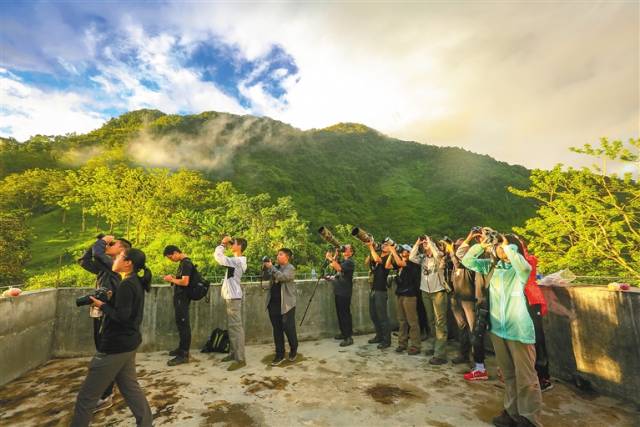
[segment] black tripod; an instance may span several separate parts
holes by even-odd
[[[321,270],[311,296],[308,303],[303,315],[299,326],[302,326],[306,316],[311,303],[315,295],[318,286],[321,280],[324,278],[326,270],[329,265],[329,260],[325,260],[321,266]]]

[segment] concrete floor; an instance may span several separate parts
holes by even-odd
[[[220,355],[205,355],[195,352],[191,363],[172,368],[166,367],[167,353],[138,354],[138,376],[154,413],[155,425],[196,426],[389,426],[488,426],[493,416],[501,412],[503,391],[494,374],[490,381],[469,384],[461,378],[464,367],[448,365],[437,367],[429,365],[425,356],[398,355],[392,350],[381,351],[366,343],[367,336],[355,338],[355,345],[342,350],[334,340],[301,342],[297,361],[276,367],[268,366],[273,354],[272,345],[256,345],[247,347],[248,367],[235,372],[227,372]],[[85,376],[88,358],[55,359],[0,389],[0,426],[45,426],[68,425],[76,394]],[[570,386],[555,381],[555,388],[544,394],[543,420],[546,426],[640,426],[640,413],[637,409],[611,398],[584,393]],[[116,405],[95,416],[93,426],[134,426],[134,419],[121,397],[117,394]],[[495,374],[494,362],[490,357],[488,364],[491,373]],[[453,344],[449,354],[455,354]]]

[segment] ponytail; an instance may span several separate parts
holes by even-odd
[[[146,256],[144,252],[136,248],[130,248],[125,250],[125,259],[130,260],[133,265],[133,273],[139,280],[143,288],[146,292],[150,292],[151,287],[152,273],[150,269],[146,265]],[[137,274],[140,270],[144,271],[142,277]]]
[[[138,276],[141,284],[142,284],[143,288],[146,292],[150,292],[151,288],[152,274],[151,270],[145,265],[142,269],[143,271],[143,276],[141,277]]]

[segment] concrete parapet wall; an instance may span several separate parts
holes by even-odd
[[[552,375],[567,380],[581,379],[589,381],[596,390],[633,401],[640,405],[640,322],[640,289],[629,292],[611,292],[600,286],[572,286],[564,288],[543,288],[549,307],[549,313],[544,319]],[[66,357],[91,354],[95,352],[92,334],[92,322],[88,315],[88,307],[75,307],[75,298],[90,293],[92,289],[62,288],[25,293],[18,298],[0,298],[0,385],[8,382],[53,357]],[[171,287],[155,285],[146,298],[141,351],[160,351],[176,348],[178,340],[174,319]],[[330,284],[320,283],[304,324],[297,329],[301,341],[333,336],[338,332],[332,288]],[[220,296],[220,286],[212,286],[209,300],[193,302],[191,307],[192,351],[197,352],[215,327],[226,328],[225,305]],[[266,308],[266,292],[256,283],[245,284],[244,318],[247,343],[272,343],[272,332]],[[357,279],[354,284],[352,303],[353,324],[356,334],[373,332],[368,310],[369,287],[365,279]],[[299,281],[296,317],[298,326],[314,287],[315,281]],[[390,291],[389,312],[392,324],[396,324],[396,298]]]
[[[31,293],[15,298],[0,298],[0,386],[18,377],[32,369],[44,363],[52,357],[52,346],[56,316],[57,298],[57,290],[51,289]]]

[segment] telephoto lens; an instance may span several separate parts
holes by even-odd
[[[351,232],[352,236],[353,236],[357,238],[364,243],[367,244],[374,241],[374,240],[373,236],[361,228],[355,227],[354,227]]]
[[[340,247],[341,245],[337,240],[327,228],[323,226],[318,229],[318,233],[320,234],[321,238],[330,244],[334,247]]]

